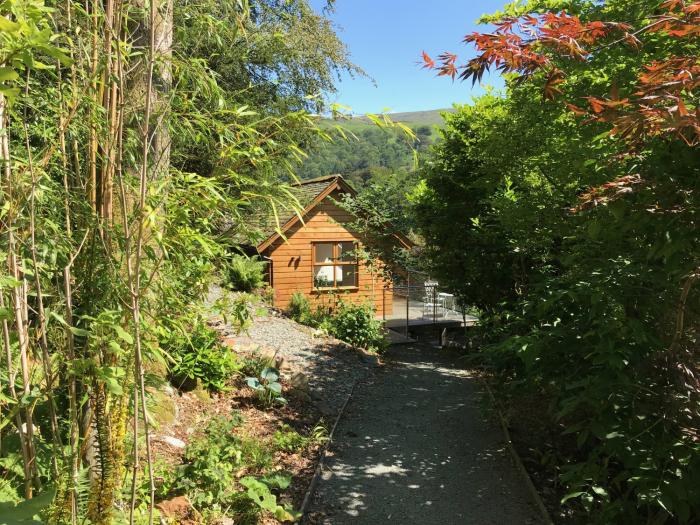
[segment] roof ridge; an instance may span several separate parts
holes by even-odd
[[[295,186],[301,186],[309,184],[324,182],[329,182],[341,179],[345,182],[343,177],[339,174],[333,174],[331,175],[322,176],[311,179],[300,180],[292,185]]]

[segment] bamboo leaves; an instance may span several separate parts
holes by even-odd
[[[274,116],[235,99],[221,85],[206,58],[183,56],[173,51],[172,2],[41,0],[7,0],[0,4],[0,305],[3,357],[0,369],[0,438],[17,441],[16,458],[22,458],[12,473],[0,461],[0,473],[26,497],[50,495],[44,486],[56,487],[54,500],[44,517],[49,524],[109,523],[116,518],[115,507],[133,522],[154,519],[153,475],[147,476],[148,496],[138,491],[151,458],[145,374],[151,362],[164,363],[163,350],[158,347],[158,334],[172,330],[201,300],[220,263],[228,257],[226,240],[220,239],[220,223],[229,218],[231,229],[246,236],[246,213],[257,207],[299,205],[281,179],[305,155],[297,140],[315,133],[315,120],[301,111]],[[194,155],[181,138],[206,145],[206,153]],[[246,2],[233,9],[244,28]],[[181,16],[201,7],[179,4]]]

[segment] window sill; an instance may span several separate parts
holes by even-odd
[[[347,287],[321,288],[313,288],[312,293],[320,294],[327,293],[340,292],[355,291],[359,291],[359,286],[349,286]]]

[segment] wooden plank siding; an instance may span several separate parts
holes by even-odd
[[[316,304],[326,304],[331,298],[327,291],[313,290],[313,242],[352,241],[362,243],[357,233],[350,230],[349,223],[353,221],[353,216],[333,203],[332,199],[340,199],[340,194],[334,193],[321,202],[304,216],[304,223],[298,222],[285,232],[286,240],[278,239],[262,253],[272,260],[272,279],[274,291],[274,305],[279,308],[286,308],[294,292],[301,292]],[[364,264],[360,263],[358,267],[358,287],[350,291],[344,290],[337,292],[343,299],[357,303],[372,302],[378,315],[382,315],[386,304],[388,316],[391,312],[393,304],[390,290],[383,294],[384,282]]]

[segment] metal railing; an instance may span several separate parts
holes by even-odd
[[[443,332],[448,329],[460,328],[474,321],[472,317],[467,315],[459,306],[454,295],[442,287],[427,275],[416,272],[412,272],[401,281],[395,282],[384,290],[384,312],[383,317],[387,328],[403,334],[406,338],[440,339]]]

